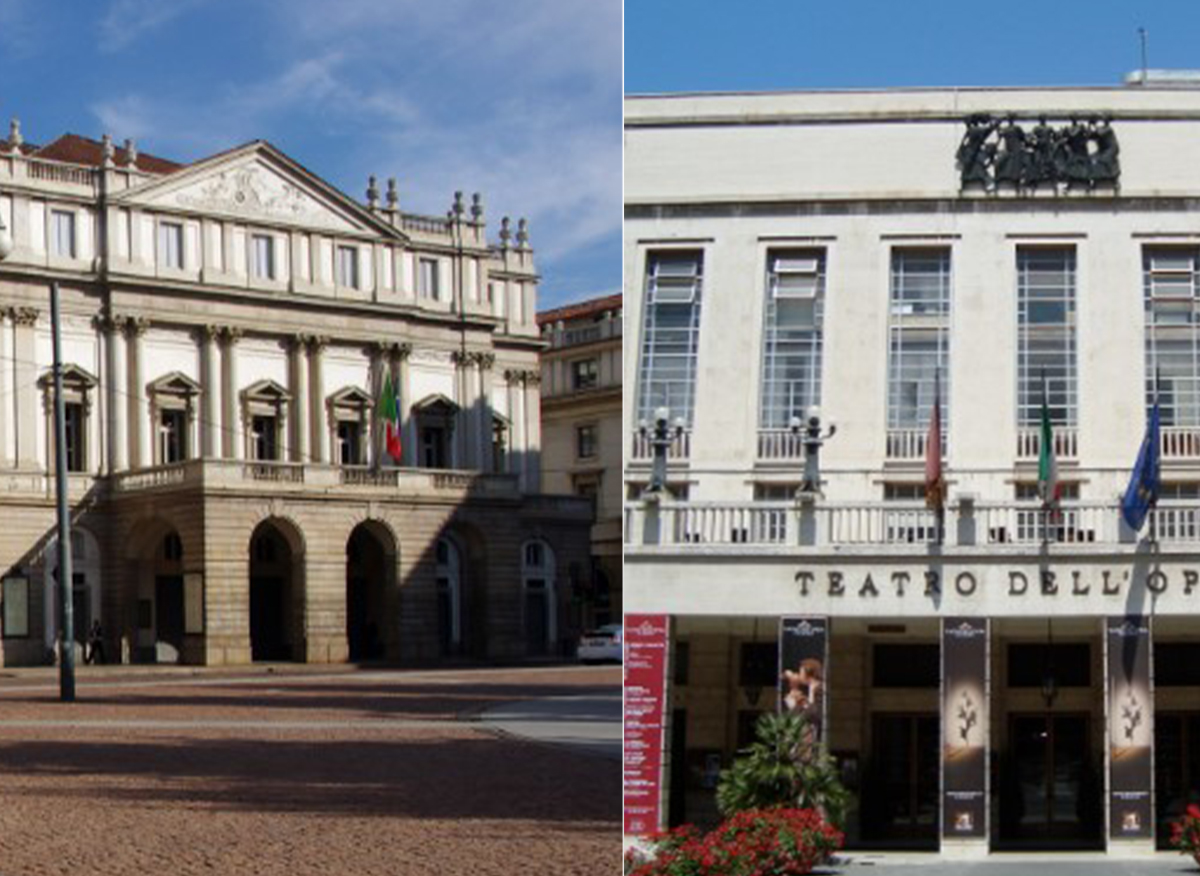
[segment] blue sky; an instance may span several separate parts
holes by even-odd
[[[1082,2],[1078,0],[1013,0],[985,3],[951,3],[928,0],[758,0],[748,3],[695,0],[685,5],[673,0],[626,0],[625,92],[695,91],[977,85],[1113,85],[1141,65],[1137,28],[1147,29],[1149,67],[1200,68],[1200,3],[1195,0],[1155,0],[1151,2]]]
[[[457,190],[482,191],[493,238],[501,215],[527,216],[543,280],[541,308],[615,291],[620,287],[621,0],[505,0],[334,0],[0,0],[0,119],[19,116],[26,140],[42,144],[65,132],[137,139],[140,150],[186,162],[253,139],[266,139],[352,197],[363,200],[368,174],[397,177],[402,209],[443,215]]]

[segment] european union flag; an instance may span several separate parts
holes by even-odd
[[[1140,530],[1150,509],[1157,500],[1160,491],[1159,428],[1159,409],[1157,399],[1152,407],[1147,426],[1147,430],[1128,486],[1121,503],[1121,516],[1135,533]]]

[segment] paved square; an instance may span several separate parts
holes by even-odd
[[[577,745],[556,744],[497,731],[480,714],[506,703],[542,702],[548,697],[619,697],[619,668],[561,668],[438,672],[281,670],[271,674],[183,673],[133,674],[116,669],[81,672],[77,704],[58,703],[55,677],[47,672],[15,673],[0,680],[0,871],[6,876],[100,873],[243,874],[505,874],[524,873],[593,874],[615,871],[620,854],[620,768],[612,758]]]

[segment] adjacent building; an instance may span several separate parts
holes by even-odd
[[[847,832],[851,845],[934,849],[965,855],[1012,848],[1098,848],[1130,853],[1166,845],[1165,822],[1200,792],[1200,163],[1200,87],[1186,77],[1164,82],[1153,76],[1113,88],[959,89],[643,96],[625,101],[625,294],[633,315],[625,348],[625,611],[649,646],[668,629],[666,668],[639,680],[635,771],[627,771],[627,801],[636,800],[635,833],[659,823],[712,820],[715,776],[751,738],[756,715],[780,705],[781,670],[788,670],[788,705],[811,712],[856,799]],[[1160,412],[1160,500],[1139,532],[1124,524],[1118,511],[1156,398]],[[942,518],[926,504],[926,467],[936,406],[948,494]],[[654,435],[640,426],[666,414],[667,492],[647,496]],[[802,490],[809,418],[819,418],[820,483]],[[1039,493],[1039,462],[1054,451],[1059,500],[1048,509]]]
[[[597,517],[592,529],[591,588],[583,594],[577,606],[582,626],[589,629],[620,620],[622,568],[621,537],[622,478],[621,473],[623,438],[621,407],[622,298],[619,293],[540,312],[538,322],[548,347],[542,354],[542,481],[546,491],[584,496],[594,503]]]
[[[0,500],[3,509],[0,659],[7,665],[42,662],[52,655],[56,636],[51,339],[47,289],[61,285],[67,468],[72,502],[75,637],[100,620],[111,659],[205,664],[292,661],[503,659],[554,653],[573,632],[568,608],[575,588],[588,586],[590,502],[540,493],[538,280],[525,222],[501,221],[497,239],[488,240],[482,200],[457,195],[445,217],[404,212],[393,181],[382,194],[372,178],[363,204],[348,197],[265,141],[256,141],[186,165],[72,134],[40,147],[26,143],[16,122],[0,150],[0,218],[13,237],[14,250],[0,265]]]

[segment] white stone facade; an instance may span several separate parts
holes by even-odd
[[[4,632],[5,662],[39,662],[56,635],[49,593],[43,589],[53,517],[49,283],[60,283],[71,488],[94,559],[89,617],[103,621],[111,659],[180,659],[191,662],[242,662],[254,656],[317,661],[357,658],[434,659],[443,653],[486,657],[557,651],[571,631],[551,596],[526,594],[522,554],[530,543],[566,568],[578,543],[586,558],[587,504],[539,497],[538,330],[534,316],[538,278],[525,224],[502,220],[498,241],[488,241],[482,201],[457,196],[446,218],[402,212],[394,184],[382,195],[372,178],[365,205],[353,201],[264,141],[254,142],[185,166],[70,135],[39,149],[15,133],[0,148],[0,217],[13,235],[14,250],[0,265],[0,473],[7,501],[31,510],[3,536],[0,561],[11,580],[34,579],[22,636]],[[395,460],[385,453],[380,407],[385,374],[396,392],[402,452]],[[579,523],[543,526],[551,505]],[[271,579],[272,594],[252,594],[251,579]],[[437,571],[453,565],[456,581]],[[512,525],[492,529],[493,516]]]
[[[1200,169],[1190,157],[1200,142],[1200,90],[1126,87],[1087,89],[963,89],[630,97],[625,101],[625,293],[630,315],[625,348],[626,611],[671,615],[690,668],[668,698],[687,723],[683,747],[667,753],[663,778],[688,787],[663,790],[664,812],[707,818],[712,803],[692,777],[707,751],[726,761],[744,740],[742,717],[772,706],[747,693],[743,646],[772,641],[780,616],[809,615],[831,619],[830,746],[859,767],[879,752],[878,716],[938,714],[937,690],[880,690],[872,681],[872,659],[881,643],[937,644],[943,617],[989,617],[993,700],[990,745],[995,764],[1015,754],[1023,714],[1043,707],[1006,681],[1015,647],[1054,641],[1086,645],[1094,667],[1088,684],[1055,701],[1084,715],[1097,790],[1076,793],[1089,813],[1068,842],[1123,851],[1149,848],[1149,840],[1127,841],[1108,828],[1107,773],[1104,618],[1153,617],[1155,647],[1186,647],[1200,636],[1196,546],[1200,541],[1200,426],[1187,401],[1196,371],[1173,352],[1195,348]],[[1110,126],[1120,147],[1118,184],[964,185],[955,157],[973,115],[997,121],[992,153],[1007,126]],[[1119,521],[1118,506],[1143,437],[1154,370],[1161,372],[1163,498],[1140,536]],[[1035,841],[1011,820],[1016,792],[992,786],[987,838],[960,846],[939,832],[938,805],[904,826],[944,851],[980,852]],[[1067,488],[1060,511],[1046,518],[1034,493],[1038,476],[1038,371],[1046,366],[1060,480]],[[923,500],[925,452],[932,397],[940,383],[948,492],[943,539]],[[650,475],[650,443],[638,422],[663,403],[685,422],[670,448],[666,497],[649,503],[638,498]],[[821,448],[821,494],[796,498],[804,467],[803,437],[790,428],[813,399],[836,432]],[[1200,681],[1164,683],[1155,694],[1163,725],[1200,713]],[[870,832],[881,816],[858,809],[850,832],[853,842],[901,843],[896,834]],[[1159,737],[1158,839],[1176,791],[1167,788],[1168,741]],[[771,341],[785,308],[800,307],[794,335]]]

